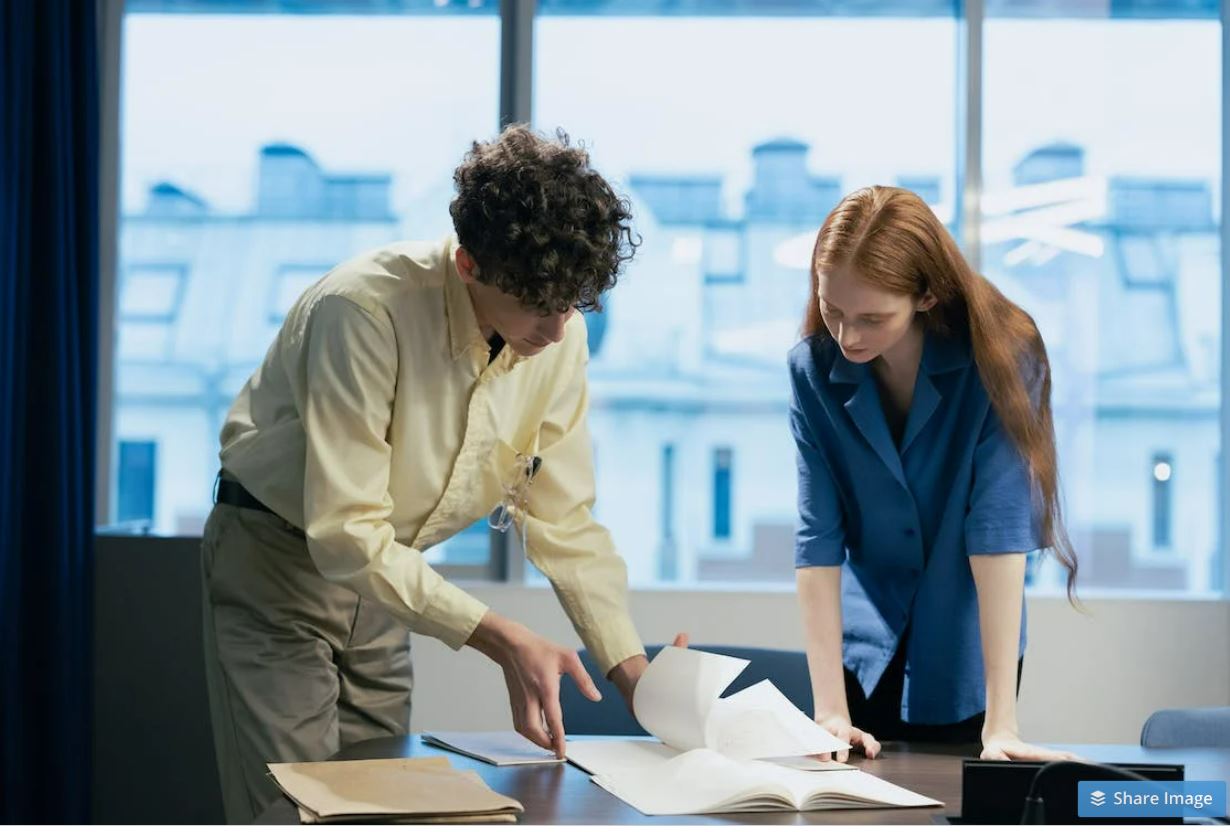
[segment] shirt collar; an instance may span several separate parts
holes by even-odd
[[[451,357],[456,360],[478,345],[485,349],[487,345],[479,327],[472,300],[465,284],[460,277],[455,260],[456,251],[459,245],[455,235],[451,235],[444,241],[444,254],[446,262],[445,291],[445,308],[448,327]]]
[[[490,346],[482,334],[470,294],[457,269],[455,256],[459,243],[455,235],[451,235],[444,240],[444,250],[446,262],[445,293],[445,311],[447,319],[451,357],[455,360],[477,349],[485,356],[489,353]],[[507,369],[511,369],[529,358],[516,353],[507,342],[495,361],[507,364]]]

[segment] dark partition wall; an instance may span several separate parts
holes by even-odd
[[[224,822],[210,728],[202,652],[199,538],[109,537],[97,537],[95,616],[95,675],[93,823],[119,824],[215,824]]]

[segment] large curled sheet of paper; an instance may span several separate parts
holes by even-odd
[[[639,766],[683,752],[705,748],[731,758],[743,760],[792,757],[849,749],[797,708],[767,679],[724,699],[721,694],[751,662],[741,659],[695,650],[665,646],[639,679],[634,696],[633,711],[640,724],[667,748],[643,741],[569,741],[568,758],[593,774],[627,766]]]

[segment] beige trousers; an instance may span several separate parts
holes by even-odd
[[[202,544],[205,660],[214,739],[227,822],[249,823],[280,793],[265,769],[268,762],[316,761],[328,758],[343,746],[369,738],[408,734],[412,680],[409,631],[378,604],[322,577],[311,560],[302,533],[272,514],[220,504],[215,506],[206,524]]]

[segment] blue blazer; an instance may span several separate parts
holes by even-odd
[[[985,710],[985,686],[975,586],[968,559],[969,555],[1030,552],[1042,546],[1028,467],[1000,423],[982,384],[967,339],[941,337],[928,332],[901,445],[895,445],[884,414],[877,385],[869,366],[847,361],[831,338],[808,337],[793,348],[788,358],[793,392],[790,420],[797,447],[799,523],[795,549],[796,567],[842,565],[843,661],[870,696],[909,627],[901,719],[920,725],[958,722]],[[1026,620],[1022,614],[1020,654],[1024,653]],[[1038,384],[1030,384],[1036,400]]]

